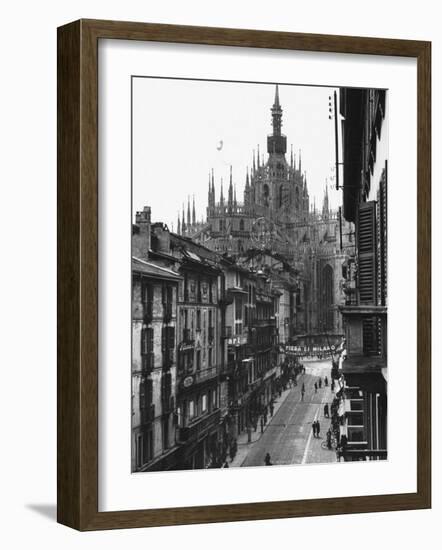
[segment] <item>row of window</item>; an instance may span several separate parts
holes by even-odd
[[[184,273],[182,285],[182,290],[180,293],[184,301],[187,302],[212,303],[212,304],[216,303],[216,285],[209,281],[198,279],[190,278],[188,274]]]
[[[196,396],[183,401],[182,405],[177,410],[179,424],[183,427],[190,421],[204,414],[210,413],[217,408],[217,391],[214,389],[202,393]]]
[[[214,337],[214,328],[215,312],[211,309],[202,313],[201,309],[197,309],[196,312],[192,309],[181,309],[181,321],[184,328],[183,330],[190,330],[193,335],[193,330],[199,331],[208,329],[209,340]]]
[[[154,360],[154,328],[150,327],[143,327],[141,331],[141,340],[140,342],[142,362],[142,368],[145,370],[150,370],[155,367]],[[163,326],[161,332],[161,348],[163,364],[164,368],[170,367],[174,360],[175,342],[175,327],[167,326]]]
[[[149,281],[143,280],[141,286],[141,299],[143,307],[144,318],[146,323],[151,323],[153,316],[154,292],[154,285]],[[173,305],[173,301],[174,287],[171,285],[163,284],[161,287],[161,292],[164,321],[168,322],[172,319]]]
[[[160,419],[158,423],[152,423],[142,429],[144,430],[137,434],[135,441],[135,456],[136,468],[139,469],[154,459],[154,453],[155,429],[161,428],[161,436],[162,452],[166,451],[170,446],[170,440],[169,442],[170,435],[169,424],[171,421],[171,416],[167,416],[161,419]]]
[[[180,358],[180,362],[178,366],[179,369],[187,373],[193,372],[195,364],[196,371],[200,371],[202,366],[202,360],[205,360],[206,349],[197,348],[194,350],[189,350],[181,354]],[[207,368],[212,368],[214,361],[214,351],[212,347],[208,347],[207,350]]]

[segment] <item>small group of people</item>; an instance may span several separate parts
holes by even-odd
[[[317,381],[314,384],[315,393],[317,393],[319,387],[321,390],[323,381],[321,377],[319,377]],[[328,378],[329,377],[325,376],[324,381],[324,386],[327,387],[328,387]]]
[[[318,420],[314,420],[312,424],[313,437],[318,438],[320,437],[320,424]]]

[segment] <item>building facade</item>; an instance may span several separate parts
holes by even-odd
[[[346,219],[356,225],[356,248],[354,256],[348,259],[345,270],[346,278],[344,289],[346,298],[345,304],[340,308],[345,329],[345,342],[338,372],[341,387],[338,412],[341,436],[345,439],[341,451],[345,460],[375,459],[387,459],[387,304],[388,298],[387,275],[387,195],[388,173],[388,96],[386,90],[360,89],[341,89],[341,113],[345,118],[343,128],[344,176],[343,197],[343,208]]]
[[[160,470],[175,469],[178,461],[178,447],[174,431],[175,392],[177,369],[176,355],[177,293],[180,276],[172,270],[155,264],[146,259],[132,257],[132,471]],[[151,212],[144,210],[144,219],[139,219],[141,227],[145,230]],[[134,241],[141,242],[138,232]]]

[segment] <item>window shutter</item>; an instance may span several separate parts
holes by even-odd
[[[147,405],[151,405],[153,402],[153,382],[151,379],[147,379],[146,382],[147,387],[146,392]]]
[[[143,410],[145,408],[146,404],[146,394],[145,390],[146,388],[145,384],[146,382],[143,378],[140,383],[140,387],[139,404],[141,410]]]
[[[147,342],[148,348],[148,350],[151,354],[154,350],[154,338],[153,328],[149,328],[151,329],[148,329],[148,344]]]
[[[141,354],[143,355],[147,353],[146,343],[147,339],[147,330],[146,328],[142,328],[141,333]]]
[[[174,349],[175,345],[175,327],[169,327],[168,336],[168,346],[170,349]]]
[[[162,340],[161,345],[162,353],[164,354],[166,349],[167,327],[162,327]]]
[[[359,296],[361,304],[372,305],[376,304],[376,220],[375,216],[376,206],[376,201],[371,201],[359,204],[358,227],[358,258],[359,268],[358,272],[359,282]]]

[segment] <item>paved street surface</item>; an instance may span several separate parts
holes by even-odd
[[[322,361],[305,361],[306,374],[298,376],[298,385],[285,392],[278,398],[274,416],[268,423],[265,430],[256,441],[243,446],[233,466],[262,466],[267,452],[271,454],[271,460],[274,465],[314,463],[336,462],[336,452],[320,448],[330,424],[330,420],[324,417],[323,413],[325,403],[331,404],[334,395],[330,388],[330,359]],[[315,393],[314,384],[321,376],[322,380],[326,375],[329,380],[329,385],[320,389]],[[312,422],[317,419],[320,423],[320,438],[313,437],[312,430]],[[303,381],[305,385],[304,401],[301,400],[301,390]]]

